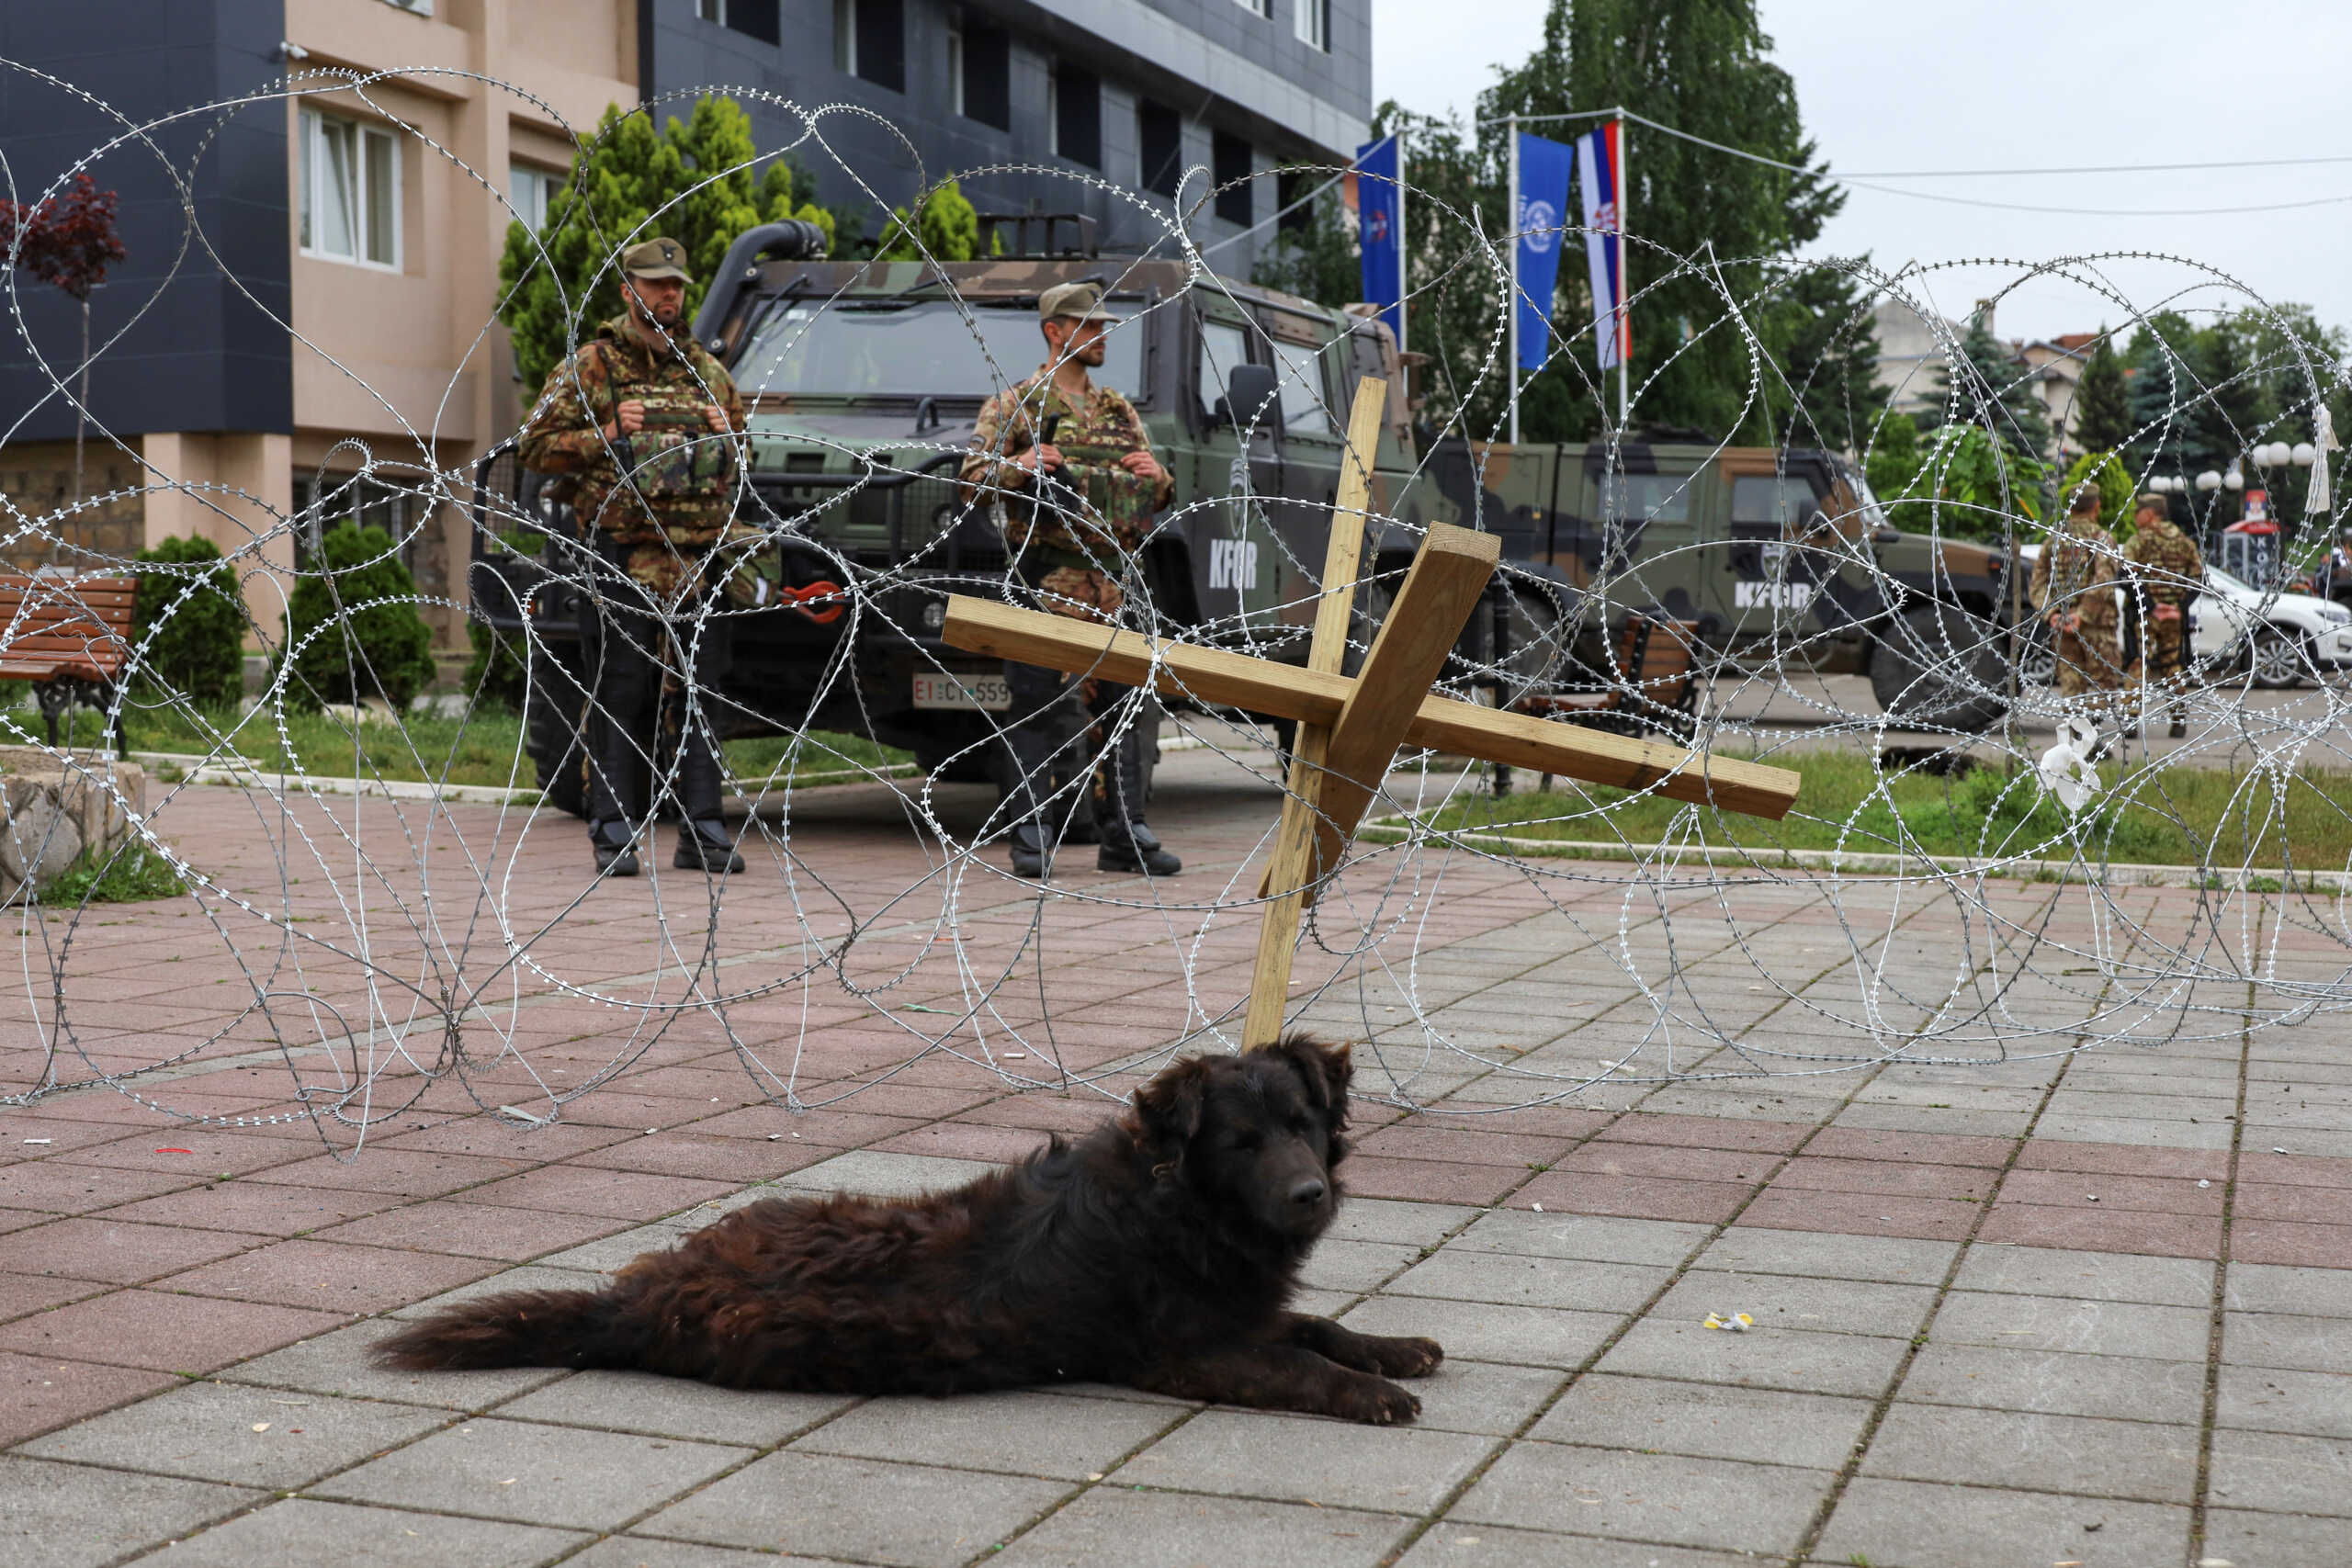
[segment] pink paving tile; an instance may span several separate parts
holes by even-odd
[[[1035,1130],[944,1122],[909,1132],[870,1147],[895,1153],[916,1154],[1010,1165],[1046,1146],[1049,1135]]]
[[[967,1124],[1020,1127],[1081,1136],[1109,1118],[1121,1108],[1114,1101],[1093,1094],[1081,1099],[1055,1095],[1026,1094],[1013,1096],[957,1113],[957,1120]]]
[[[1600,1134],[1600,1141],[1619,1141],[1784,1154],[1796,1149],[1815,1129],[1807,1123],[1680,1115],[1632,1113],[1622,1117]]]
[[[1764,1192],[1739,1216],[1743,1226],[1836,1234],[1956,1240],[1965,1236],[1979,1216],[1979,1205],[1954,1201],[1894,1194],[1868,1194],[1776,1187]]]
[[[426,1252],[341,1244],[312,1238],[282,1241],[156,1280],[154,1289],[355,1314],[386,1311],[463,1285],[499,1270],[497,1261]]]
[[[2218,1215],[2222,1211],[2225,1188],[2220,1180],[2200,1189],[2193,1179],[2173,1179],[2088,1172],[2020,1169],[2013,1172],[2002,1188],[2001,1201],[2075,1208],[2132,1209],[2180,1214]]]
[[[107,1291],[111,1287],[85,1280],[25,1275],[0,1271],[0,1323],[15,1319]]]
[[[56,1216],[41,1212],[0,1208],[0,1235],[34,1225],[52,1222]]]
[[[237,1180],[196,1188],[121,1206],[107,1212],[107,1218],[149,1224],[192,1226],[281,1237],[335,1224],[396,1205],[398,1199],[368,1193],[318,1190]]]
[[[0,1274],[48,1274],[117,1284],[135,1284],[266,1244],[272,1238],[232,1232],[126,1223],[108,1214],[59,1220],[37,1229],[18,1231],[0,1237]]]
[[[2229,1234],[2232,1261],[2352,1269],[2352,1224],[2312,1224],[2265,1219],[2235,1219]]]
[[[716,1180],[740,1186],[786,1174],[841,1152],[830,1146],[792,1140],[788,1134],[771,1143],[767,1139],[700,1135],[691,1127],[665,1130],[656,1137],[639,1137],[575,1156],[569,1164],[575,1167],[637,1171]]]
[[[627,1229],[627,1222],[610,1217],[513,1208],[441,1200],[405,1205],[316,1233],[317,1240],[402,1248],[519,1263]]]
[[[169,1373],[0,1352],[0,1445],[12,1444],[157,1392],[181,1381]]]
[[[1813,1154],[1809,1152],[1793,1159],[1773,1183],[1775,1188],[1970,1201],[1981,1201],[1990,1195],[1996,1179],[1996,1172],[1981,1168],[1914,1163],[1878,1158],[1823,1158]]]
[[[521,1128],[489,1115],[478,1115],[377,1140],[377,1147],[427,1151],[521,1160],[532,1164],[559,1161],[640,1134],[642,1130],[583,1126],[562,1122],[545,1127]],[[544,1115],[548,1108],[542,1100],[524,1104],[524,1109]]]
[[[1780,1156],[1771,1154],[1688,1145],[1666,1145],[1596,1140],[1580,1146],[1556,1162],[1555,1168],[1610,1176],[1660,1177],[1676,1180],[1702,1180],[1760,1183],[1780,1162]]]
[[[1340,1168],[1346,1191],[1358,1196],[1448,1203],[1487,1205],[1498,1201],[1526,1172],[1521,1168],[1434,1161],[1351,1157]]]
[[[2259,1182],[2340,1189],[2352,1188],[2352,1159],[2292,1155],[2281,1156],[2264,1151],[2249,1150],[2241,1154],[2238,1172],[2241,1182]]]
[[[2229,1173],[2228,1151],[2152,1147],[2038,1138],[2026,1141],[2018,1159],[2018,1169],[2058,1170],[2109,1175],[2222,1181]]]
[[[0,1111],[0,1164],[15,1164],[23,1160],[53,1158],[87,1146],[109,1143],[122,1135],[119,1123],[34,1116],[22,1111]]]
[[[1822,1130],[1805,1147],[1805,1156],[1913,1162],[1947,1166],[2001,1167],[2007,1164],[2015,1145],[2011,1140],[1989,1137],[1917,1133],[1833,1125]]]
[[[1359,1139],[1357,1148],[1365,1155],[1521,1167],[1557,1160],[1574,1145],[1566,1136],[1518,1134],[1463,1122],[1435,1127],[1423,1122],[1419,1124],[1387,1126]]]
[[[367,1149],[356,1159],[342,1160],[324,1154],[295,1164],[273,1168],[246,1179],[255,1182],[299,1187],[308,1190],[347,1190],[413,1199],[437,1197],[469,1187],[511,1176],[528,1168],[530,1162],[520,1158],[500,1158],[416,1150]]]
[[[244,1137],[165,1127],[147,1130],[86,1146],[61,1157],[61,1163],[213,1179],[223,1175],[241,1176],[302,1160],[319,1146],[314,1140],[308,1145],[288,1139],[265,1136]]]
[[[2352,1194],[2339,1189],[2241,1180],[2236,1192],[2233,1214],[2239,1219],[2266,1219],[2320,1224],[2352,1224]]]
[[[465,1190],[456,1201],[648,1221],[731,1193],[737,1184],[569,1165],[553,1167]]]
[[[2136,1210],[2107,1210],[2101,1206],[2073,1208],[2004,1201],[1996,1203],[1978,1237],[1980,1243],[2008,1243],[2052,1248],[2208,1258],[2219,1256],[2221,1219]]]
[[[0,1205],[63,1214],[88,1213],[173,1191],[199,1179],[193,1174],[176,1179],[156,1173],[122,1170],[43,1160],[0,1168]]]
[[[1510,1197],[1510,1207],[1528,1209],[1540,1204],[1546,1212],[1607,1215],[1719,1224],[1732,1217],[1754,1189],[1736,1182],[1599,1175],[1589,1171],[1555,1169],[1535,1177]]]
[[[1618,1118],[1621,1113],[1561,1106],[1509,1107],[1475,1100],[1447,1100],[1441,1111],[1424,1112],[1406,1117],[1403,1125],[1464,1129],[1579,1139],[1594,1135]]]
[[[166,1371],[203,1373],[338,1326],[351,1320],[346,1314],[208,1297],[185,1296],[141,1290],[123,1290],[0,1326],[0,1349],[35,1357],[85,1360]]]
[[[861,1147],[913,1129],[924,1123],[915,1119],[870,1113],[857,1109],[828,1109],[797,1111],[776,1105],[763,1105],[695,1119],[691,1126],[697,1134],[764,1138],[768,1134],[798,1134],[798,1141],[842,1149]],[[854,1107],[862,1103],[863,1096],[843,1104]]]

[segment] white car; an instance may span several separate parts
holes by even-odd
[[[2220,568],[2208,565],[2204,589],[2188,603],[2189,653],[2207,673],[2221,674],[2250,666],[2253,684],[2266,687],[2290,687],[2312,669],[2326,671],[2352,667],[2352,611],[2324,598],[2291,592],[2268,594]],[[2023,674],[2031,684],[2050,684],[2055,669],[2046,636],[2028,650]],[[2020,548],[2029,572],[2041,547],[2028,544]],[[2123,606],[2123,592],[2116,590],[2120,612]]]

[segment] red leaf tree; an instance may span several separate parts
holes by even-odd
[[[89,298],[111,266],[128,255],[116,225],[117,192],[98,189],[87,172],[77,173],[65,191],[31,205],[0,199],[0,253],[10,265],[58,288],[79,303],[82,316],[81,394],[78,399],[74,471],[74,499],[77,504],[83,496],[84,439],[86,426],[89,369]]]

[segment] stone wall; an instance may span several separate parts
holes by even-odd
[[[144,470],[134,459],[100,435],[85,444],[82,487],[85,504],[77,508],[73,442],[14,443],[0,446],[0,493],[9,508],[5,530],[0,530],[0,563],[21,571],[51,564],[109,570],[144,547]],[[41,533],[28,527],[39,522]]]

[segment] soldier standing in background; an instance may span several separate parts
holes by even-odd
[[[657,755],[666,698],[673,715],[681,824],[673,866],[723,874],[744,869],[722,822],[719,756],[706,705],[687,699],[725,671],[729,651],[728,621],[698,615],[727,568],[712,552],[739,531],[730,528],[737,483],[736,434],[746,424],[742,401],[727,371],[696,343],[683,321],[686,252],[676,241],[661,237],[631,247],[621,256],[623,310],[552,373],[520,441],[523,465],[555,476],[607,570],[582,600],[582,639],[593,675],[593,698],[582,736],[587,760],[590,832],[597,868],[619,877],[637,874],[636,839],[650,818],[638,769]]]
[[[2036,605],[2045,615],[2052,632],[2058,689],[2063,697],[2120,687],[2124,674],[2117,643],[2118,614],[2114,592],[2117,546],[2099,520],[2100,498],[2096,487],[2086,484],[2077,494],[2062,529],[2053,531],[2035,562],[2030,589]]]
[[[2142,622],[2140,643],[2142,656],[2127,673],[2131,682],[2165,687],[2170,737],[2178,739],[2186,735],[2185,716],[2177,704],[2181,673],[2185,670],[2186,604],[2202,584],[2204,565],[2199,546],[2170,521],[2167,497],[2154,492],[2141,493],[2135,504],[2135,536],[2122,549],[2135,610]]]
[[[1078,618],[1114,624],[1125,600],[1115,579],[1172,494],[1173,479],[1156,459],[1139,415],[1120,392],[1093,383],[1088,371],[1104,363],[1104,331],[1114,322],[1093,283],[1069,283],[1046,289],[1040,299],[1041,326],[1049,356],[1035,376],[995,395],[982,407],[960,476],[967,497],[995,496],[1013,568],[1043,608]],[[1056,838],[1046,802],[1053,762],[1082,728],[1095,761],[1090,791],[1099,840],[1097,869],[1172,876],[1182,863],[1161,846],[1144,821],[1142,733],[1133,723],[1110,743],[1110,718],[1126,687],[1008,660],[1005,669],[1012,701],[1001,729],[1007,800],[1013,813],[1010,858],[1016,876],[1046,876]]]

